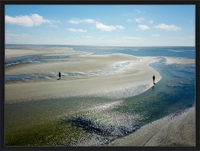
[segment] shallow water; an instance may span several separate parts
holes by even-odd
[[[67,77],[84,76],[89,76],[102,75],[106,75],[113,74],[119,72],[125,68],[126,68],[131,64],[139,61],[140,59],[136,61],[125,61],[117,63],[111,66],[111,69],[106,70],[97,72],[91,72],[87,73],[81,72],[77,73],[79,72],[72,73],[62,74],[62,77]],[[50,77],[58,77],[58,75],[56,74],[47,74],[31,75],[25,74],[21,74],[19,75],[6,75],[5,78],[5,83],[11,81],[19,81],[25,79],[41,78]],[[56,61],[58,60],[54,61],[48,61],[51,62],[67,62],[68,60],[63,61],[61,60]],[[72,61],[79,61],[77,60],[69,60]],[[15,64],[16,63],[12,64],[12,63],[10,64],[11,66]],[[49,62],[47,61],[42,61],[45,62]],[[21,63],[20,61],[19,64]],[[27,61],[26,63],[28,63]]]
[[[6,145],[14,145],[25,146],[29,145],[36,146],[100,146],[108,143],[119,137],[122,137],[134,132],[142,126],[148,123],[170,114],[174,114],[187,108],[194,106],[195,102],[195,65],[193,64],[188,65],[172,64],[167,64],[164,55],[162,57],[162,52],[156,52],[155,56],[160,56],[157,63],[150,64],[150,66],[157,70],[163,78],[151,88],[141,94],[127,98],[114,99],[117,94],[113,92],[113,98],[99,97],[90,96],[86,97],[76,97],[29,102],[16,104],[5,105],[5,113]],[[117,64],[113,67],[112,72],[120,70],[121,66],[125,66],[129,64],[127,61],[125,64]],[[173,52],[170,48],[170,53],[177,53],[177,51],[187,51],[186,54],[191,50],[182,50],[181,48],[175,49],[173,47]],[[140,48],[133,48],[128,51],[140,52]],[[101,74],[110,73],[111,71],[105,72]],[[119,48],[114,52],[122,50]],[[130,93],[128,90],[123,93]],[[111,48],[101,50],[111,50]],[[42,75],[46,77],[51,75]],[[72,75],[76,77],[81,75]],[[27,77],[31,79],[35,77]],[[20,75],[24,78],[25,75]],[[153,51],[158,51],[157,49]]]

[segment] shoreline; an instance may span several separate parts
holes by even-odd
[[[129,135],[115,140],[109,144],[104,146],[161,146],[165,147],[174,146],[195,146],[195,116],[195,107],[194,107],[187,109],[182,113],[173,117],[173,115],[169,115],[165,117],[152,122],[143,126],[135,132]]]
[[[195,59],[181,59],[170,57],[164,57],[166,58],[166,62],[169,64],[175,64],[173,63],[182,64],[195,64]]]
[[[20,64],[5,68],[5,74],[10,75],[19,75],[23,74],[32,75],[40,75],[46,73],[50,75],[53,74],[57,75],[58,71],[61,71],[62,76],[61,80],[57,80],[58,77],[45,76],[42,78],[24,79],[17,81],[11,81],[5,84],[5,106],[10,107],[9,103],[15,105],[19,103],[37,101],[41,105],[40,101],[47,100],[47,104],[51,103],[51,100],[55,100],[58,103],[56,99],[69,98],[78,97],[76,98],[87,97],[95,98],[124,99],[138,95],[150,89],[153,85],[151,76],[156,75],[156,84],[163,78],[150,64],[159,61],[158,57],[139,57],[139,59],[131,55],[116,54],[108,55],[88,55],[88,53],[78,52],[73,51],[75,55],[65,58],[67,60],[85,60],[78,62],[67,62],[30,63]],[[117,139],[104,146],[195,146],[195,110],[193,106],[177,116],[171,115],[161,118],[143,126],[135,132]],[[185,59],[181,61],[173,58],[166,57],[166,61],[168,64],[170,58],[172,63],[185,64],[189,64],[196,60],[189,60]],[[84,73],[84,76],[74,76],[66,77],[70,73]],[[47,53],[48,57],[50,55],[58,54],[53,52]],[[69,52],[65,52],[58,55],[72,54]],[[48,60],[63,60],[59,58],[51,59]],[[93,72],[97,74],[92,75],[88,74]],[[98,74],[102,72],[104,74]]]
[[[30,75],[45,74],[57,74],[60,70],[63,75],[70,73],[86,73],[86,76],[62,77],[61,80],[57,80],[58,77],[46,77],[45,80],[42,78],[30,79],[32,80],[25,79],[24,81],[10,82],[7,84],[5,84],[5,103],[8,104],[18,103],[30,101],[34,101],[59,98],[76,97],[88,96],[112,98],[117,99],[130,97],[141,93],[147,90],[152,87],[152,76],[155,75],[156,77],[156,83],[160,81],[163,78],[161,76],[156,70],[149,66],[150,63],[156,62],[159,60],[155,57],[145,57],[139,60],[135,57],[130,55],[117,54],[109,55],[103,55],[87,56],[87,54],[83,55],[83,53],[77,54],[69,58],[75,60],[79,59],[88,60],[83,62],[67,62],[46,63],[20,64],[13,67],[7,67],[5,71],[5,75],[15,75],[26,74]],[[95,72],[99,73],[103,72],[103,74],[91,75],[88,76],[87,73]],[[123,63],[128,61],[130,64],[124,66]],[[128,89],[129,94],[125,93]],[[109,71],[109,73],[105,72]]]

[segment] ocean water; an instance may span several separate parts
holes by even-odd
[[[150,56],[159,58],[159,61],[149,65],[161,74],[162,78],[156,85],[144,92],[138,95],[126,98],[116,99],[101,97],[73,97],[56,99],[5,105],[5,113],[6,143],[9,147],[15,145],[20,146],[99,146],[107,144],[116,139],[127,135],[134,132],[144,125],[158,119],[171,114],[174,115],[188,108],[195,106],[195,64],[168,64],[165,57],[172,57],[180,59],[195,59],[195,47],[124,47],[90,46],[70,46],[48,45],[6,45],[6,47],[13,49],[29,47],[37,49],[42,48],[49,52],[51,47],[69,47],[76,51],[83,52],[89,52],[89,55],[125,54],[136,56],[137,58]],[[38,63],[45,62],[45,59],[59,59],[70,57],[67,55],[48,56],[38,55],[5,59],[5,68],[17,65],[15,64]],[[76,76],[95,76],[107,74],[112,74],[127,66],[133,62],[124,62],[115,65],[107,71],[84,73],[70,73],[65,77]],[[30,79],[57,76],[57,74],[47,74],[45,75],[5,75],[5,83],[11,81],[22,80],[28,78]],[[61,60],[52,60],[55,61],[66,61],[66,59]],[[52,62],[48,60],[45,63]],[[81,61],[79,60],[70,60],[73,61]],[[126,93],[130,93],[127,89]]]

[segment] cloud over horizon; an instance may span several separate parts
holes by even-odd
[[[79,29],[70,28],[67,30],[74,32],[87,32],[87,30]]]
[[[151,28],[146,25],[138,25],[138,28],[142,30],[146,30]]]
[[[117,29],[118,28],[123,30],[125,28],[123,26],[119,25],[114,25],[116,26],[110,25],[110,26],[102,24],[102,23],[97,22],[96,24],[96,28],[101,30],[102,31],[112,31]]]
[[[6,15],[5,16],[5,23],[16,25],[24,26],[25,27],[29,27],[38,26],[42,24],[43,23],[47,23],[51,24],[52,27],[55,27],[55,25],[53,25],[53,22],[60,22],[59,20],[57,21],[50,20],[52,21],[43,18],[43,17],[37,14],[31,14],[30,16],[24,15],[26,16],[19,16],[13,17]]]
[[[91,19],[83,19],[83,20],[76,18],[78,19],[73,19],[75,18],[72,19],[67,22],[74,24],[78,24],[82,22],[89,23],[95,23],[95,20]]]
[[[135,18],[135,21],[139,23],[143,22],[145,19],[140,17],[141,18]]]
[[[119,25],[114,25],[116,26],[110,25],[105,25],[99,22],[94,20],[95,19],[83,19],[83,20],[76,18],[78,19],[72,19],[68,21],[68,23],[77,24],[82,23],[80,22],[91,23],[95,23],[96,28],[102,31],[112,31],[117,29],[117,28],[122,30],[125,28],[123,26]],[[70,31],[74,31],[76,30],[72,30]]]
[[[174,26],[173,24],[171,25],[167,25],[163,23],[161,24],[160,24],[156,26],[153,27],[157,28],[164,29],[171,31],[174,31],[179,30],[182,28],[180,27]]]

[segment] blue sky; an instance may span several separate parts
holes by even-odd
[[[195,5],[5,5],[5,44],[47,44],[70,45],[90,45],[113,46],[195,46]]]

